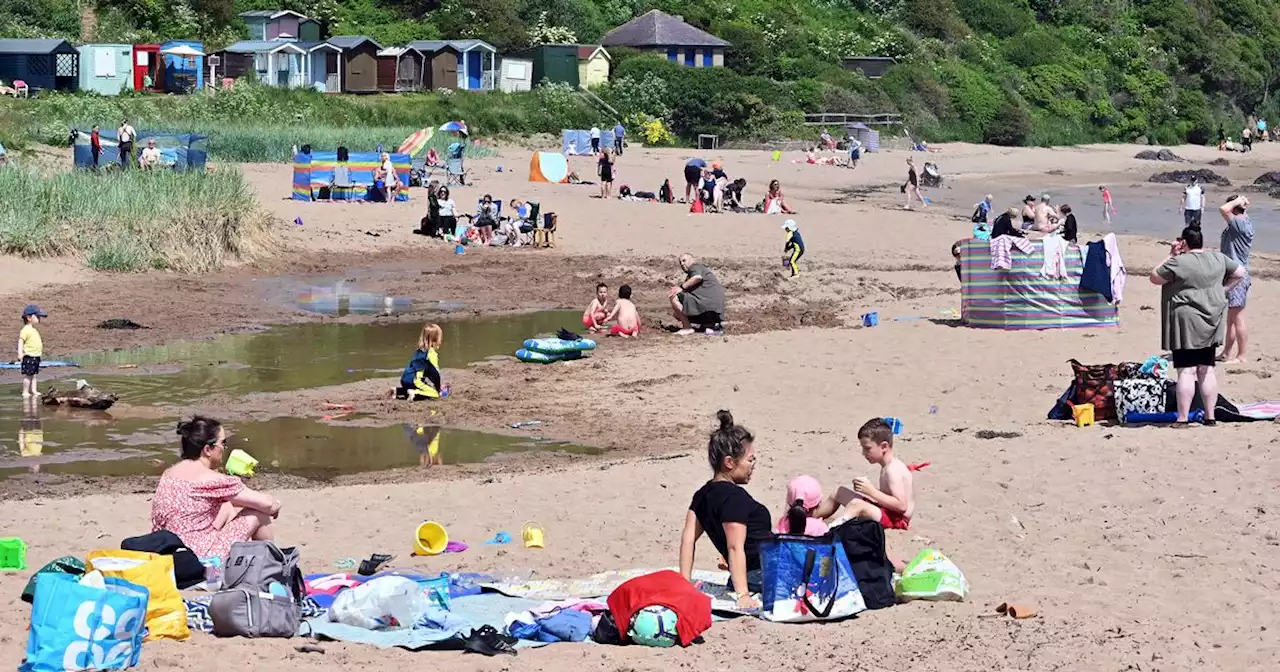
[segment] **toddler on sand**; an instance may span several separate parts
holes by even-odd
[[[622,285],[618,291],[618,298],[612,310],[602,322],[617,321],[609,331],[609,335],[627,338],[640,335],[640,320],[637,309],[630,299],[633,292],[629,285]]]
[[[604,283],[599,283],[596,287],[596,292],[595,296],[583,314],[582,320],[583,324],[591,333],[595,333],[602,329],[607,321],[608,311],[607,307],[608,297],[608,286]]]
[[[43,351],[42,339],[36,327],[40,320],[48,316],[37,305],[31,304],[25,307],[22,316],[23,326],[18,337],[18,354],[20,361],[21,374],[23,378],[22,387],[22,398],[30,398],[39,396],[37,380],[40,368]]]
[[[786,504],[789,508],[787,514],[777,522],[776,531],[781,534],[802,534],[808,536],[822,536],[829,531],[828,525],[820,518],[814,517],[813,512],[824,502],[820,484],[814,477],[803,475],[794,478],[789,482],[786,497]]]

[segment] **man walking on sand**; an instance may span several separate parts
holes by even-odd
[[[127,119],[123,119],[118,130],[118,151],[120,163],[122,168],[127,169],[134,158],[132,155],[136,132]]]
[[[1182,206],[1184,214],[1184,226],[1200,229],[1202,224],[1202,220],[1204,193],[1203,189],[1198,182],[1198,178],[1192,177],[1191,182],[1185,187],[1182,199]]]

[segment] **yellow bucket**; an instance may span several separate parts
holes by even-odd
[[[259,461],[240,449],[234,449],[227,458],[225,466],[227,473],[236,476],[254,476],[254,470]]]
[[[1095,416],[1094,412],[1096,407],[1091,403],[1084,403],[1072,405],[1073,417],[1076,426],[1083,427],[1093,425]]]
[[[526,548],[545,548],[545,533],[542,527],[538,524],[534,522],[526,523],[522,531],[522,537]]]
[[[780,160],[782,156],[782,152],[779,150],[774,150],[771,155],[772,161],[776,162]]]
[[[433,521],[425,521],[418,526],[415,540],[414,555],[433,556],[444,552],[449,542],[447,531],[442,525]]]

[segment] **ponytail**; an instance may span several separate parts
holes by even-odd
[[[807,526],[808,510],[805,508],[803,499],[796,499],[791,505],[787,512],[786,517],[789,533],[795,535],[804,534]]]

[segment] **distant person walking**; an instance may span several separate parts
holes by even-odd
[[[1248,213],[1249,200],[1242,196],[1233,196],[1219,210],[1227,225],[1221,235],[1220,252],[1244,269],[1243,279],[1227,289],[1227,323],[1224,347],[1219,359],[1225,363],[1237,363],[1247,361],[1248,332],[1244,314],[1251,282],[1249,267],[1255,231]]]
[[[123,169],[127,169],[133,160],[133,150],[136,137],[136,132],[127,119],[123,119],[118,130],[118,150],[120,163]]]
[[[1118,213],[1114,207],[1111,194],[1104,184],[1098,187],[1101,194],[1102,202],[1102,218],[1105,223],[1110,224],[1112,216]]]
[[[852,135],[848,136],[849,148],[849,154],[850,154],[848,166],[851,169],[856,169],[861,156],[863,146],[861,142]]]
[[[590,142],[593,154],[600,154],[600,144],[601,130],[596,126],[594,124],[590,130]]]
[[[96,171],[99,167],[99,161],[102,150],[99,126],[95,124],[92,128],[90,136],[90,149],[93,163],[93,167]]]
[[[912,158],[907,158],[906,162],[908,166],[908,174],[907,181],[904,185],[905,201],[903,208],[911,211],[913,198],[919,201],[922,207],[928,207],[920,191],[919,184],[919,177]]]
[[[1182,199],[1182,206],[1184,214],[1184,226],[1199,229],[1202,224],[1202,218],[1204,194],[1203,188],[1198,184],[1198,178],[1192,177],[1191,182],[1185,187]]]
[[[625,129],[621,121],[618,121],[613,129],[614,139],[614,151],[617,156],[622,156],[624,151]]]

